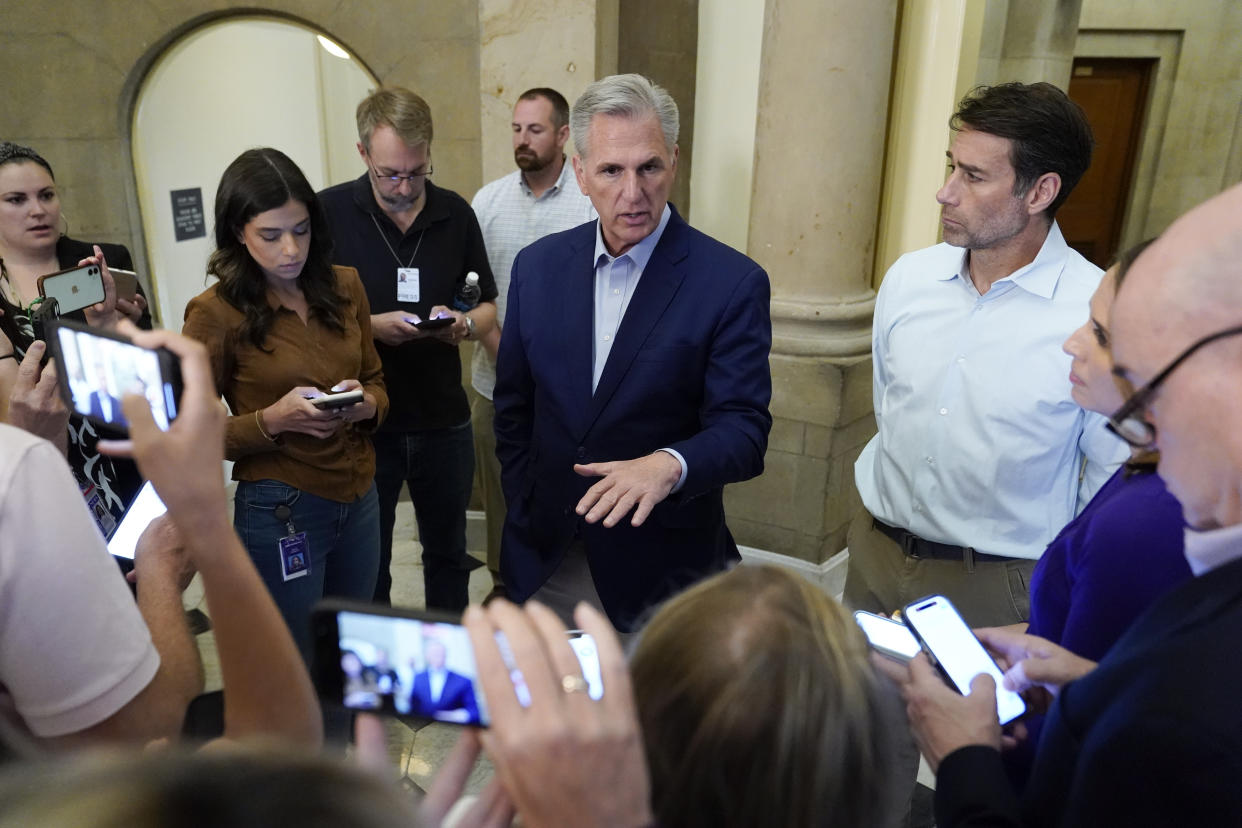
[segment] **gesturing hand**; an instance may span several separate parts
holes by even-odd
[[[603,478],[591,487],[576,506],[576,514],[584,516],[588,523],[596,523],[602,519],[604,527],[612,528],[633,510],[631,525],[637,527],[642,525],[654,507],[667,497],[680,478],[682,466],[675,457],[664,451],[657,451],[647,456],[632,460],[573,465],[574,472],[585,477],[598,476]]]

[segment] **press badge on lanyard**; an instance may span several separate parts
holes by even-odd
[[[281,565],[283,580],[287,581],[310,574],[311,563],[306,532],[296,532],[291,517],[291,511],[288,506],[282,504],[275,509],[275,517],[279,520],[285,522],[287,534],[277,542]]]
[[[397,298],[399,302],[416,303],[420,301],[420,273],[419,268],[411,267],[398,267],[397,272]]]

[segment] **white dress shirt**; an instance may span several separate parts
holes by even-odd
[[[967,274],[965,249],[943,244],[904,255],[888,271],[877,297],[873,327],[874,409],[879,432],[864,449],[855,466],[856,483],[867,510],[878,519],[933,541],[971,547],[982,553],[1035,559],[1128,455],[1128,446],[1105,430],[1105,418],[1082,410],[1070,396],[1070,357],[1060,349],[1066,337],[1088,319],[1089,300],[1103,273],[1067,246],[1055,221],[1034,261],[996,283],[981,297]]]
[[[1198,577],[1242,557],[1242,524],[1208,530],[1198,530],[1187,528],[1184,535],[1184,553],[1193,574]]]
[[[513,260],[523,248],[545,236],[581,225],[596,218],[596,213],[588,197],[582,193],[576,181],[571,163],[566,161],[555,184],[536,198],[519,169],[486,185],[473,197],[472,206],[479,222],[498,293],[496,300],[498,324],[503,325]],[[472,364],[472,387],[488,400],[492,398],[495,381],[495,367],[484,348],[476,344]]]

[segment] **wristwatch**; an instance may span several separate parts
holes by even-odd
[[[475,333],[476,327],[475,321],[467,314],[462,314],[467,327],[467,331],[466,338],[473,338]]]

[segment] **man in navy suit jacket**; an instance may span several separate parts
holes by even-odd
[[[411,713],[436,718],[446,718],[441,714],[462,711],[466,722],[477,722],[479,713],[472,683],[467,677],[446,668],[446,646],[438,640],[430,639],[424,641],[424,656],[427,668],[414,674],[412,684],[409,707]]]
[[[1242,659],[1242,476],[1242,436],[1237,423],[1242,401],[1242,193],[1241,184],[1188,213],[1138,257],[1117,293],[1110,320],[1101,320],[1112,339],[1114,371],[1136,390],[1110,419],[1119,434],[1136,448],[1160,448],[1159,472],[1182,505],[1188,526],[1184,550],[1194,576],[1147,609],[1097,666],[1039,638],[997,629],[979,635],[1013,665],[1005,678],[1018,689],[1045,688],[1057,694],[1040,739],[1031,778],[1020,798],[1010,789],[999,756],[1001,739],[990,678],[978,677],[966,698],[946,688],[921,656],[912,663],[906,693],[916,737],[933,767],[938,765],[936,799],[938,826],[1231,826],[1242,824]]]
[[[599,220],[543,239],[523,250],[515,260],[497,366],[495,430],[507,511],[500,570],[514,600],[536,597],[568,619],[578,598],[600,605],[620,631],[632,630],[644,610],[703,576],[727,567],[739,554],[724,521],[722,486],[760,474],[771,422],[769,282],[763,270],[752,260],[688,226],[667,202],[677,163],[678,108],[667,92],[638,75],[620,75],[594,82],[576,103],[571,118],[577,181],[599,214]]]

